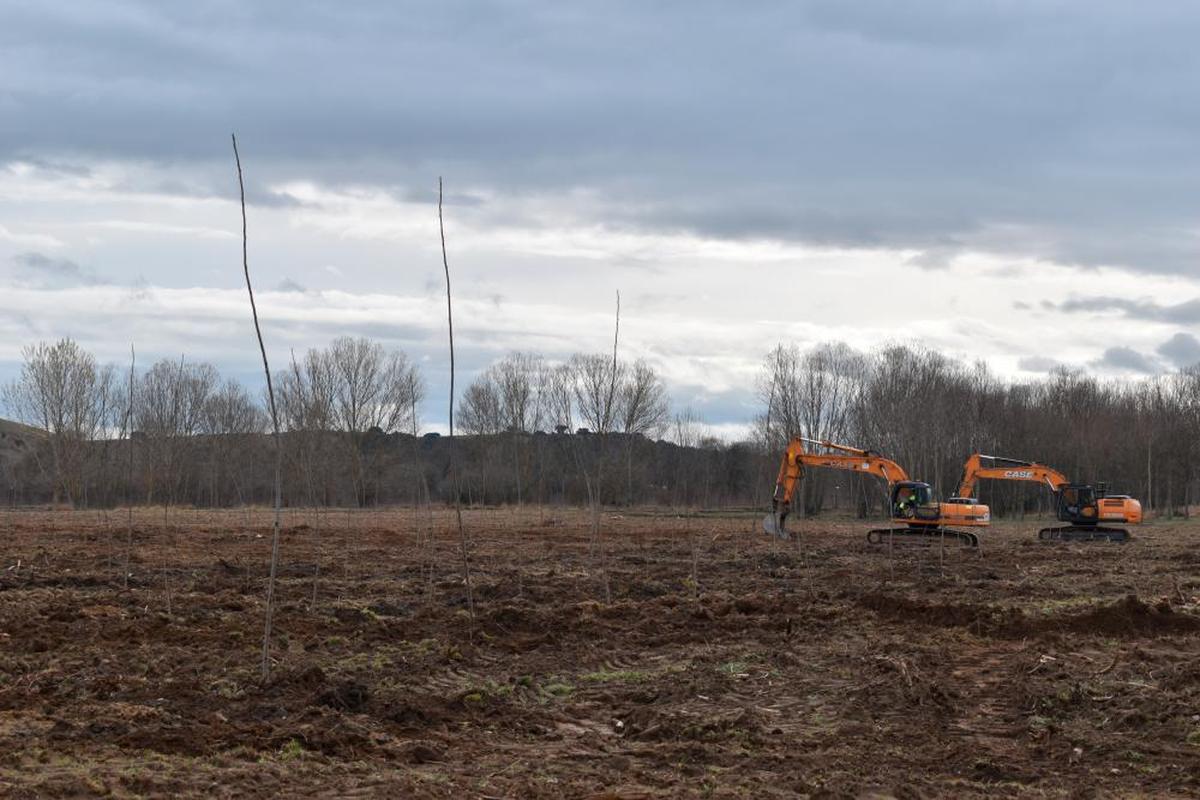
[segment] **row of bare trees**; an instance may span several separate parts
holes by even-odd
[[[130,377],[132,386],[70,339],[25,348],[21,375],[4,389],[4,413],[45,433],[31,463],[5,474],[10,502],[54,501],[79,505],[119,503],[127,495],[137,501],[167,505],[186,503],[215,506],[262,502],[269,462],[262,435],[269,427],[264,401],[208,364],[167,358]],[[577,355],[555,365],[534,354],[515,353],[488,367],[466,388],[455,420],[466,435],[459,492],[470,502],[525,502],[534,499],[574,503],[579,487],[596,483],[597,496],[609,502],[646,500],[645,483],[669,484],[642,465],[648,460],[634,452],[667,430],[669,410],[664,382],[646,362],[617,363],[607,356]],[[404,501],[418,495],[446,501],[456,491],[447,481],[448,451],[435,434],[421,439],[419,412],[426,389],[419,370],[402,352],[385,350],[378,342],[345,337],[298,355],[273,374],[287,473],[287,503],[307,506],[362,505]],[[577,423],[589,431],[585,436],[573,433]]]
[[[620,433],[623,446],[626,502],[634,502],[633,447],[638,438],[659,439],[668,428],[670,411],[666,387],[658,373],[642,359],[627,365],[605,354],[576,354],[560,364],[550,365],[540,356],[518,352],[495,363],[468,385],[456,419],[461,430],[470,435],[490,438],[481,464],[485,471],[493,466],[499,473],[511,467],[518,504],[526,498],[522,478],[530,472],[530,458],[545,459],[544,449],[530,453],[528,434],[549,429],[561,436],[575,430],[577,424],[591,436],[589,448],[582,448],[572,439],[577,469],[586,475],[588,466],[601,466],[610,458],[608,437]],[[539,483],[536,491],[541,498],[545,487]],[[482,481],[492,483],[486,473]]]
[[[21,374],[3,389],[5,414],[44,433],[25,482],[47,488],[48,500],[79,505],[110,502],[127,476],[117,453],[132,445],[136,458],[134,496],[148,503],[224,505],[255,501],[261,480],[262,444],[259,439],[269,424],[263,401],[234,380],[223,380],[214,366],[182,359],[161,360],[133,378],[133,390],[127,392],[112,366],[99,366],[94,356],[69,339],[24,348]],[[323,349],[313,349],[278,376],[282,409],[289,438],[289,457],[302,475],[309,502],[329,502],[341,475],[351,475],[350,500],[361,504],[370,500],[372,463],[365,438],[398,430],[417,431],[416,414],[424,388],[420,375],[403,353],[386,351],[377,342],[342,337]]]
[[[293,357],[290,368],[277,376],[276,382],[282,429],[290,433],[288,455],[299,471],[310,505],[332,505],[341,474],[350,473],[354,504],[365,505],[377,499],[380,449],[367,446],[368,438],[399,431],[417,435],[419,422],[418,410],[426,389],[417,367],[400,351],[387,351],[378,343],[362,338],[341,337],[324,349],[310,349],[301,360]]]
[[[1102,380],[1081,371],[1060,370],[1038,380],[1016,383],[1000,379],[980,363],[967,365],[928,349],[896,345],[865,353],[836,342],[805,349],[781,344],[765,358],[759,389],[763,409],[745,442],[720,443],[689,408],[672,413],[663,379],[647,362],[614,360],[610,354],[579,354],[555,363],[531,353],[515,353],[492,364],[468,385],[457,404],[459,479],[450,482],[448,443],[436,434],[421,435],[419,413],[425,390],[420,372],[406,356],[365,339],[343,338],[294,357],[275,373],[289,505],[323,506],[403,503],[423,499],[489,504],[517,503],[723,505],[765,505],[778,458],[792,434],[878,449],[947,495],[953,492],[965,457],[975,451],[1049,463],[1079,481],[1103,481],[1165,515],[1185,511],[1200,493],[1200,368],[1136,381]],[[268,501],[272,470],[263,400],[209,365],[182,359],[161,361],[135,376],[132,409],[124,379],[71,341],[27,347],[21,375],[3,391],[5,414],[45,432],[32,458],[2,475],[12,502],[120,503],[126,491],[143,503],[226,505]],[[879,486],[855,476],[815,471],[804,482],[801,506],[810,513],[836,507],[865,513],[878,506]],[[1047,493],[1027,484],[984,483],[978,491],[1000,516],[1047,508]],[[126,479],[130,444],[135,467]]]
[[[594,433],[662,434],[669,422],[669,405],[665,385],[655,370],[643,359],[628,365],[617,361],[614,374],[614,360],[606,354],[576,354],[562,364],[550,365],[539,355],[515,353],[493,364],[467,387],[457,417],[458,423],[468,434],[481,435],[514,432],[528,433],[548,427],[565,431],[573,429],[577,422]]]
[[[1101,380],[1080,370],[1060,369],[1039,380],[1013,383],[999,379],[982,362],[966,365],[926,348],[895,345],[866,354],[836,342],[806,350],[781,344],[766,357],[758,389],[765,412],[757,419],[756,438],[770,451],[779,452],[789,436],[800,435],[878,450],[902,464],[914,477],[931,482],[946,496],[954,491],[966,456],[975,451],[1050,464],[1080,482],[1107,482],[1111,491],[1135,495],[1147,506],[1171,515],[1198,501],[1200,484],[1200,366],[1138,381]],[[804,484],[804,507],[810,514],[830,505],[851,508],[874,504],[879,489],[851,475],[811,473]],[[1025,483],[981,483],[978,493],[1000,514],[1021,513],[1047,507],[1047,493]]]

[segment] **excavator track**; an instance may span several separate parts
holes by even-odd
[[[974,533],[947,528],[925,526],[927,527],[898,527],[874,529],[868,531],[867,538],[870,544],[888,544],[889,540],[897,544],[917,544],[929,546],[944,541],[948,543],[956,543],[964,547],[975,548],[979,547],[979,537]]]
[[[1131,537],[1125,529],[1101,526],[1086,526],[1068,525],[1051,528],[1044,528],[1039,531],[1038,538],[1042,541],[1102,542],[1110,542],[1123,543],[1129,541]]]

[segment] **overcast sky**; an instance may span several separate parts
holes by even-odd
[[[340,333],[366,334],[419,359],[435,397],[424,413],[430,428],[441,428],[447,365],[435,195],[439,174],[446,179],[449,260],[455,281],[461,363],[468,374],[514,348],[557,357],[610,347],[614,293],[621,290],[623,354],[650,359],[667,377],[674,399],[731,432],[755,413],[754,379],[763,354],[777,343],[840,339],[867,349],[891,341],[919,341],[963,359],[985,358],[1002,375],[1025,380],[1061,363],[1134,378],[1200,361],[1200,97],[1200,8],[1189,2],[1021,1],[601,2],[23,2],[0,0],[0,381],[15,374],[22,344],[70,335],[108,361],[124,361],[132,340],[144,361],[187,353],[257,386],[255,350],[240,269],[240,221],[229,133],[237,130],[248,181],[250,253],[270,357],[283,367],[289,350],[323,345]]]

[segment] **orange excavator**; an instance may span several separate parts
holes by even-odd
[[[764,530],[769,534],[789,539],[785,526],[795,491],[806,468],[831,468],[875,475],[887,482],[892,527],[869,530],[867,540],[873,543],[901,540],[916,540],[927,541],[932,537],[946,537],[972,547],[978,546],[978,535],[968,531],[959,531],[951,527],[986,527],[991,515],[987,506],[971,502],[938,503],[931,485],[911,479],[899,464],[872,451],[803,437],[791,439],[781,465],[772,502],[772,511],[763,521]],[[818,453],[805,450],[806,442],[833,452]]]
[[[1140,502],[1126,495],[1109,495],[1105,484],[1092,485],[1072,483],[1065,475],[1053,468],[1034,462],[985,455],[976,453],[967,460],[956,498],[952,502],[971,503],[976,482],[981,479],[994,479],[1038,482],[1047,486],[1054,494],[1057,518],[1067,525],[1040,529],[1039,536],[1042,540],[1105,541],[1124,542],[1130,537],[1123,527],[1111,527],[1105,524],[1136,525],[1142,522],[1142,510]]]

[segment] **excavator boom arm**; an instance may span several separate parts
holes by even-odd
[[[773,500],[776,506],[789,506],[805,467],[816,467],[838,469],[874,475],[883,479],[889,484],[908,480],[908,474],[899,464],[870,451],[797,437],[791,440],[781,464]],[[842,452],[822,454],[812,453],[805,451],[805,442],[811,442]]]
[[[1068,478],[1056,469],[1038,463],[985,455],[976,453],[969,458],[964,466],[964,472],[958,488],[957,497],[966,498],[973,496],[976,482],[981,479],[1015,480],[1043,483],[1056,493],[1063,486],[1069,483]]]

